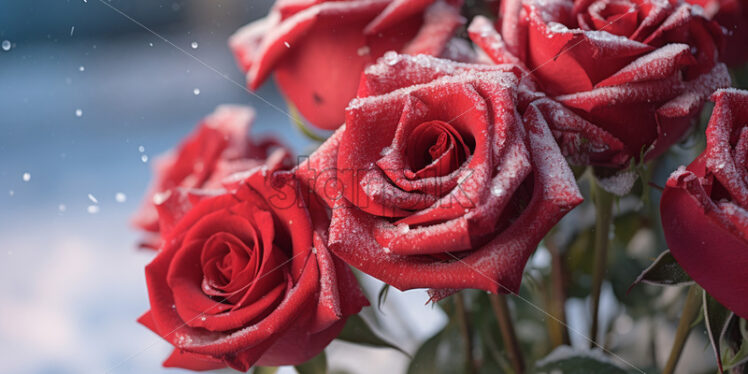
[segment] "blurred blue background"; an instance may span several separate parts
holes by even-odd
[[[219,104],[234,103],[254,106],[259,115],[252,132],[258,134],[275,133],[300,153],[310,145],[292,126],[285,115],[243,90],[244,80],[227,46],[227,38],[239,27],[266,14],[271,0],[200,0],[186,1],[142,0],[34,0],[2,0],[0,8],[0,216],[0,373],[181,372],[159,366],[170,350],[170,346],[134,321],[148,307],[143,268],[154,253],[135,249],[139,234],[130,227],[128,219],[139,203],[151,177],[151,159],[174,145]],[[404,324],[410,327],[392,328],[404,345],[413,347],[445,322],[440,312],[422,307],[428,297],[423,292],[392,298],[390,315],[405,316],[391,319],[390,324]],[[343,349],[344,354],[331,354],[331,366],[351,370],[364,359],[381,363],[375,368],[402,371],[407,359],[385,350],[355,349],[338,343],[327,350]],[[285,104],[270,81],[257,94],[280,107]],[[131,17],[220,72],[216,73],[126,17]]]

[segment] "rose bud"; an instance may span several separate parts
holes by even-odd
[[[278,0],[267,17],[247,25],[230,38],[229,43],[243,71],[247,72],[248,86],[255,91],[271,72],[275,72],[276,82],[283,93],[313,125],[325,129],[335,129],[344,122],[344,108],[355,95],[360,75],[364,68],[386,52],[392,50],[415,55],[420,53],[455,58],[467,58],[472,51],[463,40],[451,39],[456,29],[465,22],[459,13],[463,0]]]
[[[167,211],[173,216],[189,207],[182,206],[186,203],[197,200],[207,192],[201,190],[223,189],[223,179],[234,173],[248,170],[263,165],[269,159],[288,168],[292,162],[291,152],[271,138],[256,143],[247,136],[256,113],[249,107],[223,105],[218,107],[215,112],[205,118],[177,149],[157,158],[154,164],[155,177],[140,208],[133,218],[134,225],[145,231],[158,234],[161,230],[158,210]],[[158,235],[146,241],[145,246],[158,246]],[[167,217],[168,221],[173,221],[175,217]]]
[[[701,6],[704,10],[707,17],[714,20],[726,29],[726,46],[720,54],[720,60],[731,66],[739,66],[748,62],[748,24],[748,0],[687,0],[688,3]]]
[[[718,49],[722,41],[722,29],[714,22],[708,20],[692,6],[679,0],[559,0],[539,1],[508,0],[502,3],[498,33],[485,18],[477,18],[471,26],[471,37],[496,63],[520,63],[548,97],[538,108],[546,119],[561,149],[571,162],[620,169],[628,167],[632,159],[639,160],[643,153],[647,159],[655,158],[684,136],[706,100],[715,89],[730,86],[730,80],[726,67],[718,61]]]
[[[254,365],[271,366],[300,364],[320,353],[340,332],[349,316],[358,313],[367,303],[351,270],[340,260],[332,256],[326,247],[328,218],[326,208],[302,201],[292,174],[285,172],[272,173],[264,167],[252,173],[234,192],[203,199],[187,212],[166,235],[163,246],[145,271],[151,309],[138,320],[175,347],[173,354],[164,362],[164,366],[200,370],[218,369],[227,366],[245,372]]]
[[[547,232],[563,215],[582,201],[573,176],[548,129],[541,120],[526,127],[516,109],[518,100],[525,99],[516,69],[511,66],[463,64],[422,55],[414,57],[389,53],[364,72],[358,98],[352,101],[346,110],[346,123],[296,170],[297,176],[332,208],[329,248],[337,255],[351,265],[401,290],[416,288],[452,289],[473,288],[505,293],[517,292],[526,261]]]
[[[748,91],[728,90],[718,90],[712,98],[716,103],[707,128],[707,146],[705,151],[686,168],[681,167],[670,176],[662,196],[660,205],[661,217],[666,240],[672,254],[685,271],[714,298],[743,318],[748,318],[748,196]]]

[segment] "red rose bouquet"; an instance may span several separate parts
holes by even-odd
[[[748,214],[748,93],[731,88],[730,67],[744,61],[744,4],[720,1],[691,4],[678,0],[388,0],[277,0],[267,16],[238,30],[228,41],[253,91],[272,74],[285,99],[314,126],[335,131],[294,161],[282,141],[251,136],[252,109],[223,105],[205,119],[179,146],[156,163],[154,181],[133,221],[157,252],[145,271],[150,309],[138,320],[175,348],[163,365],[202,371],[227,367],[242,371],[272,372],[275,366],[294,365],[301,374],[327,372],[325,349],[334,339],[373,346],[396,348],[367,324],[391,317],[369,310],[366,323],[358,314],[368,305],[372,285],[380,285],[378,305],[384,304],[390,286],[401,290],[428,289],[428,301],[449,316],[449,323],[420,345],[409,363],[408,373],[675,372],[690,329],[702,325],[718,359],[704,370],[748,371]],[[667,361],[632,355],[641,338],[625,338],[635,318],[669,327],[680,317]],[[688,286],[688,293],[630,286],[641,282],[661,286]],[[708,124],[702,121],[712,108],[702,109],[709,96],[716,102]],[[581,349],[579,337],[601,351]]]

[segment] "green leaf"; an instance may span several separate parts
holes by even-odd
[[[440,344],[440,333],[437,333],[422,344],[415,354],[408,367],[407,374],[430,374],[439,372],[439,368],[437,366],[437,351]]]
[[[570,374],[584,374],[595,373],[618,374],[629,374],[630,372],[620,367],[598,350],[576,350],[569,346],[560,346],[554,350],[551,354],[540,360],[536,364],[536,374],[543,374],[559,373]]]
[[[457,323],[452,319],[445,327],[445,328],[430,338],[420,347],[411,361],[408,369],[407,374],[450,374],[463,373],[465,369],[464,341]]]
[[[380,290],[378,296],[377,300],[378,300],[377,304],[377,308],[381,311],[382,306],[386,300],[390,286],[389,284],[384,284]]]
[[[733,316],[725,333],[724,340],[726,347],[723,351],[722,361],[724,370],[730,370],[734,368],[748,363],[748,329],[746,325],[746,320]]]
[[[266,367],[258,366],[254,368],[253,373],[254,374],[274,374],[278,371],[278,367]]]
[[[354,315],[349,317],[343,329],[337,339],[351,343],[376,347],[382,347],[395,349],[410,357],[410,355],[402,349],[378,336],[362,318],[358,315]]]
[[[694,283],[690,277],[680,266],[671,254],[669,250],[666,250],[646,269],[640,274],[634,282],[631,287],[643,282],[649,284],[666,286],[673,285],[683,285]]]
[[[724,371],[721,358],[721,350],[720,343],[725,333],[730,321],[734,313],[730,311],[718,302],[706,292],[703,292],[703,313],[708,335],[716,356],[717,362],[720,372]]]
[[[300,374],[327,374],[327,361],[326,356],[324,350],[322,352],[310,360],[302,364],[295,366],[296,371]]]

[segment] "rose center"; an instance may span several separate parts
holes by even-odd
[[[252,279],[244,279],[239,274],[246,274],[248,269],[256,262],[256,243],[245,243],[234,235],[222,232],[213,235],[204,243],[201,258],[203,274],[203,289],[206,294],[224,298],[231,303],[241,296],[242,292],[237,292],[245,285],[240,283],[245,283]]]
[[[461,164],[465,162],[472,152],[470,138],[466,138],[450,124],[444,121],[434,120],[419,124],[412,132],[408,141],[407,154],[408,167],[420,177],[432,176],[445,176],[458,168]]]
[[[586,12],[579,15],[579,24],[582,29],[604,31],[613,34],[625,37],[629,37],[636,31],[639,21],[639,14],[636,4],[626,1],[607,1],[603,0],[592,3],[588,8]]]

